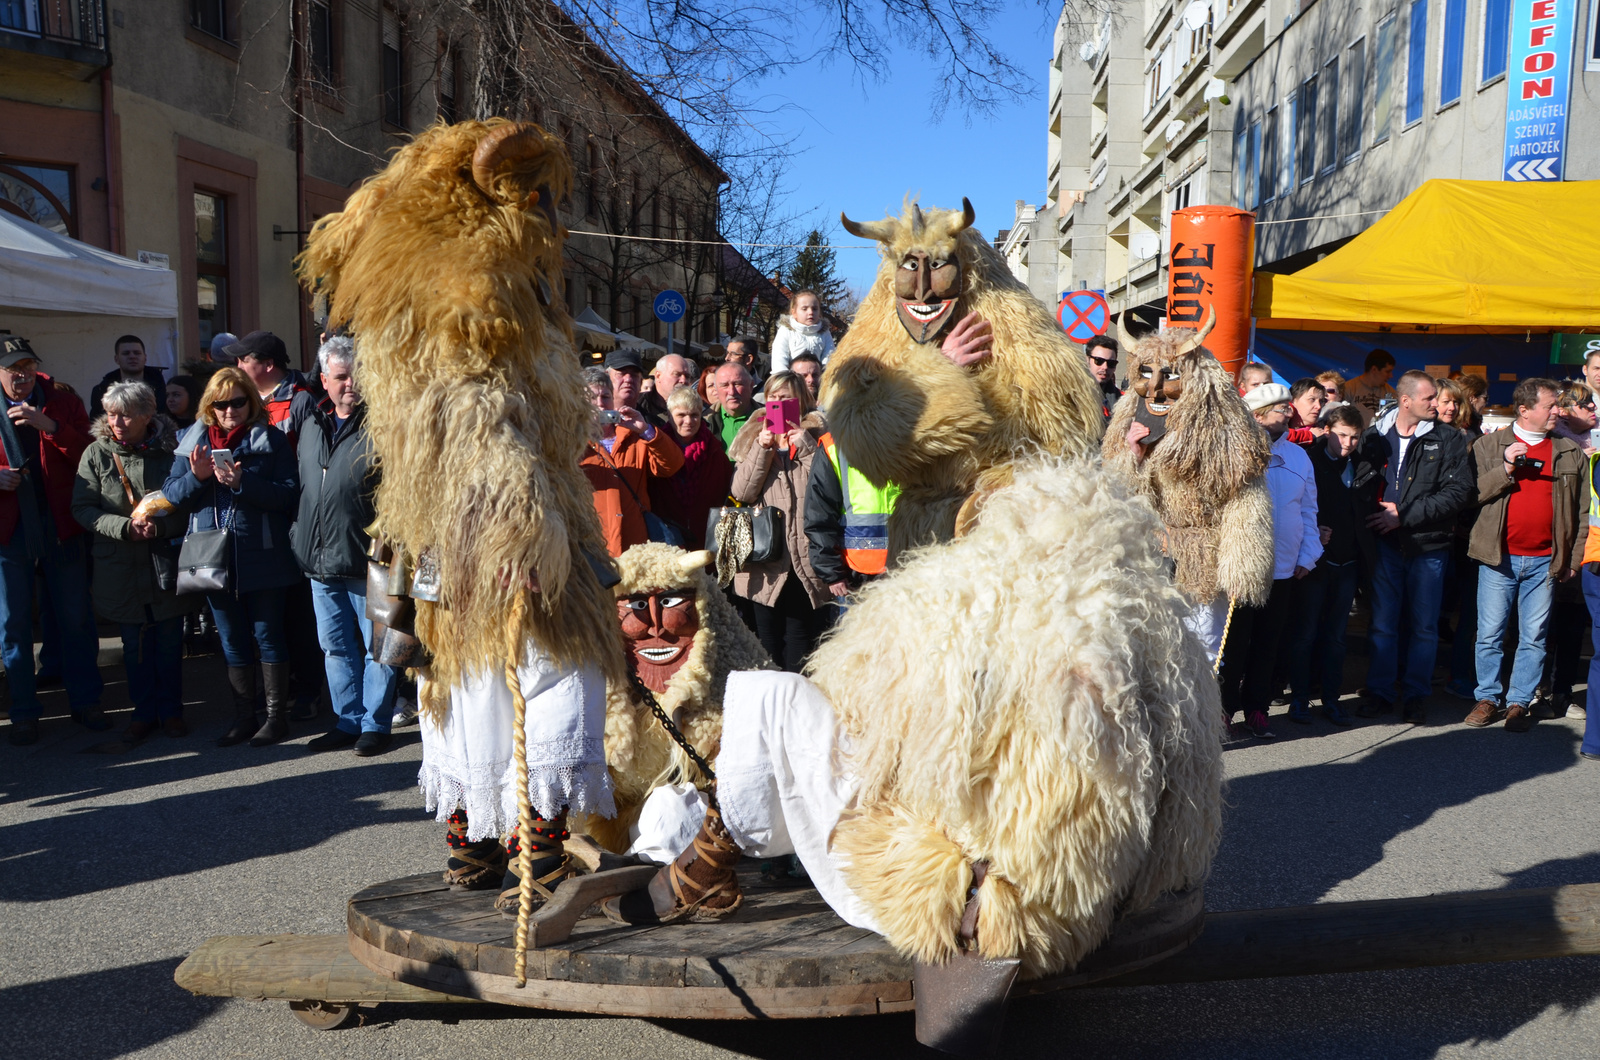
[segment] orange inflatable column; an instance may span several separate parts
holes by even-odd
[[[1208,309],[1215,309],[1216,323],[1204,344],[1235,378],[1247,357],[1250,339],[1254,244],[1254,215],[1246,211],[1218,205],[1200,205],[1172,212],[1167,317],[1169,327],[1199,328],[1205,323]]]

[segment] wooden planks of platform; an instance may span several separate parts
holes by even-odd
[[[351,951],[372,970],[420,988],[506,1004],[633,1016],[749,1019],[860,1015],[909,1010],[915,1005],[911,966],[880,935],[844,924],[812,887],[786,885],[762,878],[757,862],[746,859],[738,869],[745,903],[733,916],[714,922],[628,928],[594,916],[579,921],[565,942],[529,950],[526,986],[514,983],[514,921],[495,911],[491,893],[450,891],[432,872],[370,887],[351,898],[348,917]],[[1070,976],[1027,984],[1025,992],[1058,989],[1133,970],[1177,952],[1200,932],[1204,897],[1199,891],[1167,901],[1120,928],[1112,940]]]

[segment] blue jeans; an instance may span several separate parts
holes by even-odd
[[[1298,635],[1290,646],[1292,703],[1305,706],[1320,691],[1324,707],[1336,706],[1341,695],[1346,651],[1346,629],[1359,578],[1359,564],[1355,561],[1337,565],[1321,563],[1300,582],[1299,623]]]
[[[1518,643],[1504,703],[1531,705],[1543,673],[1545,641],[1554,588],[1550,575],[1551,556],[1506,556],[1498,566],[1480,565],[1478,580],[1478,614],[1476,644],[1477,699],[1500,703],[1502,690],[1500,675],[1506,631],[1513,599],[1518,612]]]
[[[337,728],[348,733],[373,732],[389,733],[393,714],[399,669],[374,662],[369,651],[372,629],[366,614],[366,579],[336,578],[310,581],[318,638],[325,655],[325,667],[333,708],[338,719]]]
[[[214,616],[226,663],[231,667],[255,665],[257,647],[261,663],[283,663],[288,662],[284,626],[285,587],[276,587],[235,595],[231,593],[208,593],[208,601]]]
[[[1398,679],[1404,699],[1429,696],[1437,649],[1437,622],[1449,549],[1438,549],[1407,558],[1398,546],[1379,539],[1372,589],[1371,655],[1366,682],[1368,693],[1384,701],[1393,702],[1395,685]],[[1408,621],[1409,643],[1402,673],[1399,655],[1399,629],[1402,610]]]
[[[1592,619],[1592,631],[1595,653],[1590,663],[1586,699],[1588,717],[1581,746],[1582,751],[1592,754],[1600,754],[1600,690],[1600,653],[1600,579],[1586,568],[1580,574],[1583,593]]]
[[[11,715],[14,720],[37,720],[42,712],[36,693],[32,616],[37,575],[43,575],[43,598],[53,610],[61,638],[62,674],[72,712],[98,707],[104,685],[98,667],[98,638],[90,608],[84,543],[88,535],[80,535],[61,543],[56,539],[53,522],[47,515],[42,521],[46,545],[37,564],[29,560],[21,526],[17,527],[10,542],[0,546],[0,657],[4,663],[12,698]]]
[[[141,624],[121,623],[120,627],[130,699],[134,705],[133,720],[139,722],[162,722],[182,716],[182,647],[184,618],[180,615],[156,622]]]

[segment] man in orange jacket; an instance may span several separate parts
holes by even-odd
[[[610,555],[619,557],[628,547],[651,540],[645,514],[650,512],[648,482],[651,477],[664,478],[674,475],[684,464],[683,452],[669,435],[644,419],[635,408],[615,409],[611,381],[605,369],[591,368],[584,371],[586,393],[599,414],[598,429],[580,463],[593,488],[595,506]]]

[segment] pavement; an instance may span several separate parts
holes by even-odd
[[[46,692],[42,740],[34,747],[0,749],[0,1057],[108,1060],[115,1057],[248,1058],[706,1057],[821,1058],[932,1056],[914,1045],[910,1016],[756,1024],[603,1018],[479,1006],[377,1006],[357,1028],[317,1033],[291,1017],[283,1002],[191,997],[171,980],[181,959],[210,934],[342,932],[346,898],[362,886],[440,865],[443,830],[423,812],[414,782],[421,753],[416,728],[402,729],[388,755],[363,760],[346,751],[315,755],[303,745],[332,721],[298,722],[290,742],[263,749],[212,746],[227,724],[222,662],[209,656],[187,663],[189,738],[155,737],[123,755],[90,753],[109,737],[72,726],[60,690]],[[1578,757],[1581,721],[1546,721],[1524,735],[1461,726],[1470,704],[1438,696],[1421,729],[1384,720],[1341,731],[1321,720],[1301,727],[1275,711],[1273,742],[1236,737],[1226,749],[1229,811],[1206,903],[1218,910],[1600,881],[1600,766]],[[1600,957],[1183,986],[1085,990],[1014,1004],[1001,1054],[1012,1057],[1247,1058],[1593,1057],[1600,1037]],[[119,669],[106,668],[106,705],[120,728],[128,709]]]

